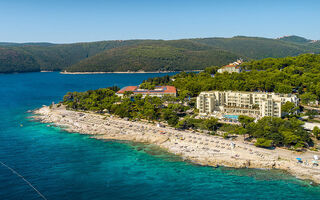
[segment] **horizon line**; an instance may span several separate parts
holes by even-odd
[[[214,36],[210,37],[211,36],[205,37],[193,37],[174,39],[165,39],[155,38],[151,39],[145,38],[139,38],[131,39],[133,38],[127,39],[110,39],[102,40],[82,41],[66,42],[46,41],[27,41],[23,42],[7,41],[0,41],[0,45],[1,43],[4,44],[6,43],[11,44],[42,44],[40,43],[55,44],[57,45],[62,44],[66,44],[85,43],[101,42],[106,41],[123,41],[142,40],[155,40],[170,41],[181,40],[200,39],[219,38],[223,38],[228,39],[238,37],[258,38],[271,39],[278,39],[286,37],[295,36],[299,37],[312,41],[318,41],[318,39],[309,39],[302,36],[294,35],[285,35],[273,38],[271,37],[256,36],[240,35],[236,35],[229,37],[218,36]]]

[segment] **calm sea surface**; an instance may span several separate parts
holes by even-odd
[[[48,200],[119,199],[225,199],[320,199],[320,186],[310,186],[307,181],[301,181],[281,171],[268,170],[237,169],[204,167],[181,161],[178,157],[167,153],[151,145],[111,141],[96,140],[84,135],[66,133],[58,128],[50,127],[27,119],[30,114],[25,111],[37,108],[45,104],[60,101],[64,94],[69,91],[82,91],[116,85],[122,87],[126,85],[136,85],[148,77],[161,76],[166,74],[107,74],[85,75],[62,75],[58,73],[27,73],[23,74],[0,74],[0,161],[17,171],[43,194]],[[21,178],[0,164],[0,200],[41,199],[39,195]]]

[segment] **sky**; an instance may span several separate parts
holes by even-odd
[[[0,0],[0,42],[45,42],[62,43],[85,42],[107,40],[150,39],[163,39],[168,40],[173,39],[215,37],[252,36],[275,38],[287,35],[296,35],[312,39],[320,39],[320,1],[313,0],[196,0],[88,0]]]

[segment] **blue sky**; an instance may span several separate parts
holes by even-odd
[[[107,40],[146,39],[174,39],[208,37],[230,37],[240,35],[274,38],[286,35],[297,35],[312,39],[320,39],[320,1],[312,0],[207,0],[91,0],[23,0],[0,0],[0,41],[11,42],[46,42],[64,43]]]

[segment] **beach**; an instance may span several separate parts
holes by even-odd
[[[223,166],[239,168],[247,168],[278,169],[285,170],[298,178],[303,179],[311,180],[316,183],[320,183],[320,167],[312,165],[313,156],[317,154],[320,158],[320,153],[316,152],[307,151],[303,153],[286,150],[287,149],[277,148],[272,150],[255,147],[253,144],[243,141],[241,138],[233,140],[198,132],[186,130],[180,131],[170,127],[159,127],[155,124],[139,121],[132,121],[126,120],[113,116],[109,116],[92,113],[68,110],[63,106],[52,105],[54,106],[43,106],[42,108],[35,110],[33,118],[42,122],[58,126],[69,132],[91,135],[93,138],[105,140],[122,140],[154,144],[166,150],[171,153],[178,155],[187,161],[202,165],[215,166]],[[297,163],[296,157],[302,158],[303,163]]]

